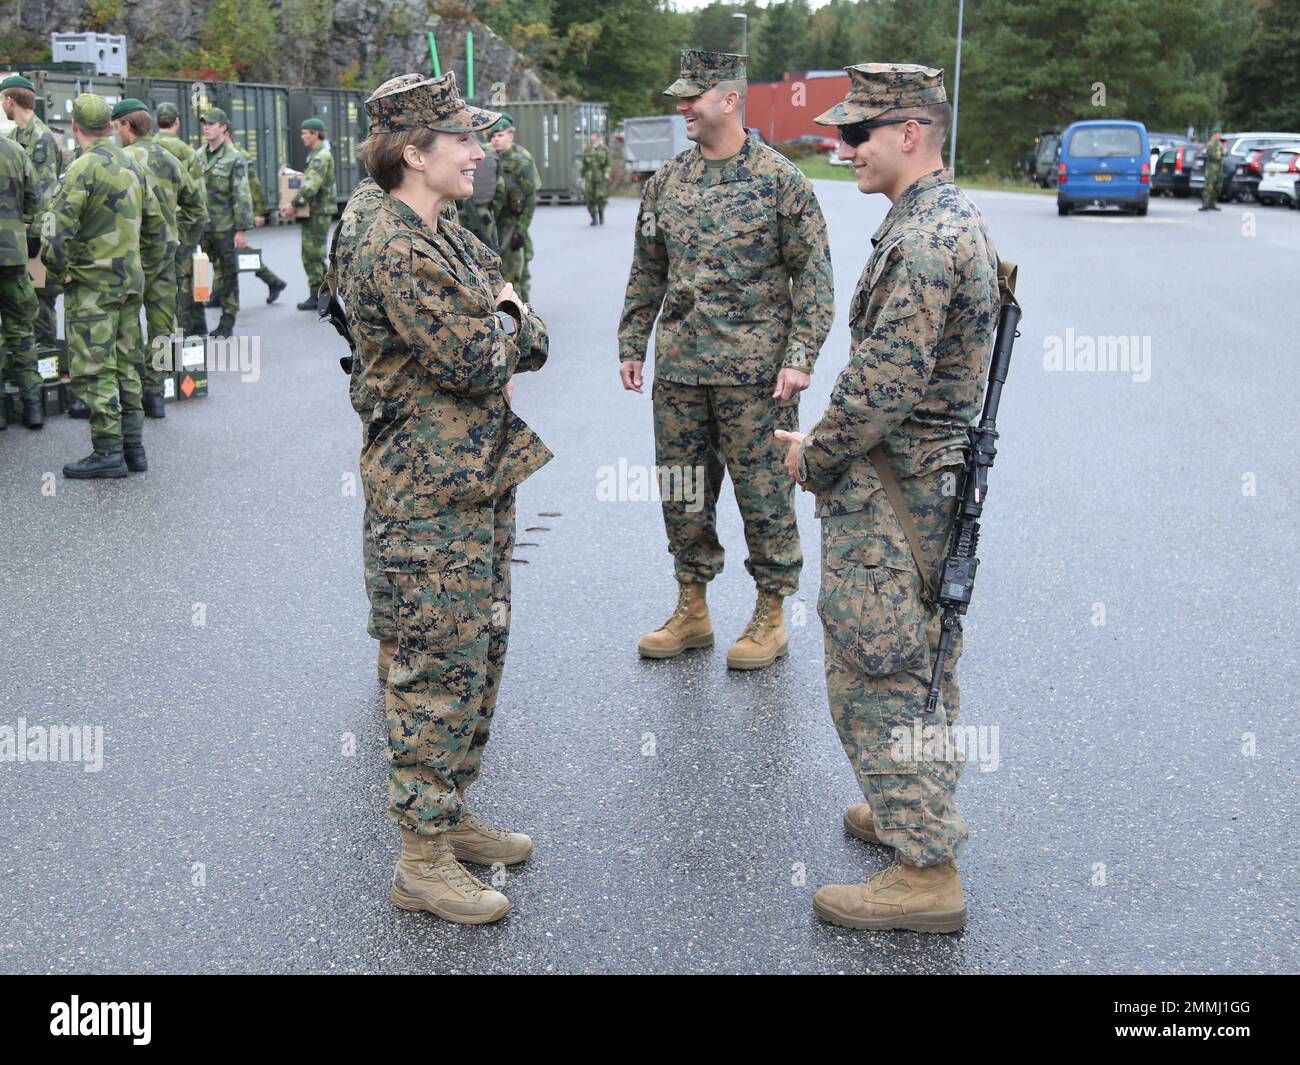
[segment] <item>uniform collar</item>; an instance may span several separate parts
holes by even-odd
[[[730,158],[716,179],[710,180],[708,166],[698,145],[693,148],[687,171],[687,179],[700,184],[726,183],[747,180],[753,176],[753,159],[756,141],[752,134],[747,133],[743,146],[737,154]]]
[[[887,233],[924,198],[934,189],[942,185],[951,183],[954,177],[952,169],[941,168],[919,178],[906,188],[884,219],[871,238],[873,247],[880,243]]]

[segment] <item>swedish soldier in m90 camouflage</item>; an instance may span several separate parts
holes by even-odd
[[[18,387],[23,422],[28,428],[39,429],[44,423],[40,377],[37,370],[34,326],[38,313],[38,300],[27,271],[27,230],[29,219],[39,211],[38,180],[30,159],[18,144],[6,137],[0,137],[0,391],[3,387],[10,361]],[[0,428],[7,427],[4,396],[0,393]]]
[[[244,159],[246,165],[251,203],[252,203],[254,228],[263,228],[267,223],[269,208],[256,169],[248,155],[234,143],[233,137],[228,134],[227,140]],[[273,304],[287,286],[286,282],[282,279],[264,262],[253,275],[267,286],[268,292],[266,299],[267,304]],[[258,250],[249,246],[246,250],[253,251]]]
[[[435,79],[398,79],[379,88],[366,103],[371,128],[361,159],[385,194],[364,232],[353,224],[340,232],[340,287],[365,391],[375,398],[360,464],[377,552],[394,590],[398,645],[388,670],[386,690],[390,762],[389,815],[402,829],[402,854],[394,873],[391,898],[396,905],[472,925],[498,920],[510,910],[506,897],[470,875],[460,862],[513,864],[533,853],[529,837],[492,826],[468,808],[465,793],[477,777],[499,689],[508,636],[515,486],[551,458],[549,450],[511,410],[506,387],[515,371],[540,368],[548,351],[545,326],[502,278],[499,259],[447,215],[442,206],[471,194],[473,167],[485,154],[474,135],[498,117],[465,104],[449,75]]]
[[[64,465],[64,475],[71,478],[119,477],[148,468],[142,438],[144,422],[138,364],[143,343],[139,320],[146,277],[157,273],[168,250],[163,214],[141,168],[109,139],[111,110],[103,97],[82,93],[72,103],[72,132],[82,152],[68,167],[43,223],[41,257],[48,272],[65,280],[64,315],[73,391],[89,406],[93,453],[79,462]]]
[[[847,98],[815,121],[840,127],[840,159],[852,162],[860,191],[884,193],[894,205],[872,237],[873,249],[850,305],[851,356],[834,387],[827,410],[807,436],[784,432],[787,470],[815,496],[822,525],[822,585],[817,607],[824,626],[828,697],[835,725],[867,801],[846,810],[844,827],[860,839],[894,848],[895,863],[861,884],[823,886],[815,895],[814,910],[821,918],[845,927],[950,932],[965,925],[966,906],[954,859],[968,836],[954,797],[961,766],[948,739],[959,709],[956,663],[959,645],[946,661],[938,708],[926,714],[927,697],[940,630],[940,613],[929,593],[946,550],[970,426],[979,413],[999,315],[997,257],[983,218],[942,165],[942,146],[951,118],[940,70],[907,64],[868,63],[846,68],[852,80]]]
[[[213,263],[220,261],[220,273],[214,278],[221,307],[221,315],[217,328],[210,334],[215,337],[231,337],[239,308],[238,273],[236,251],[247,247],[246,231],[253,227],[253,211],[247,176],[247,165],[242,155],[228,140],[230,122],[224,110],[213,107],[203,113],[203,135],[207,144],[201,155],[201,165],[207,189],[208,221],[202,245]]]
[[[63,169],[63,156],[58,139],[49,126],[35,114],[35,86],[29,79],[15,74],[0,81],[0,103],[7,118],[15,122],[17,128],[15,139],[31,160],[36,179],[36,192],[39,202],[38,210],[32,215],[28,231],[27,248],[30,259],[38,255],[41,227],[45,212],[52,197]],[[57,325],[56,300],[62,292],[61,279],[47,277],[45,285],[36,292],[40,307],[35,328],[36,343],[43,345],[57,344]]]
[[[584,200],[591,219],[591,225],[603,225],[605,208],[608,202],[610,183],[612,175],[610,154],[599,133],[591,133],[581,161],[581,175],[583,179]]]
[[[139,366],[142,389],[142,404],[146,417],[161,418],[165,416],[164,385],[167,372],[172,366],[171,338],[176,326],[176,254],[182,231],[189,229],[206,214],[194,179],[177,158],[154,138],[152,117],[145,104],[138,99],[128,98],[119,102],[111,111],[118,137],[126,152],[138,163],[159,203],[167,233],[167,254],[155,272],[146,276],[144,303],[146,322],[146,341]]]
[[[193,300],[193,255],[201,245],[207,222],[207,194],[199,154],[179,137],[179,112],[174,104],[165,102],[157,108],[155,115],[158,132],[156,141],[180,162],[189,176],[200,207],[192,212],[178,210],[179,241],[175,257],[176,291],[176,314],[180,328],[186,335],[207,336],[207,326],[203,309]]]
[[[301,310],[316,311],[318,294],[324,283],[326,249],[331,218],[336,214],[335,193],[335,166],[325,135],[326,131],[323,121],[313,117],[303,121],[300,136],[309,153],[301,184],[292,201],[283,211],[285,220],[292,220],[295,214],[294,208],[309,208],[309,217],[301,222],[301,259],[307,278],[308,296],[296,306]]]
[[[530,279],[529,264],[534,250],[529,230],[537,203],[541,180],[531,153],[515,141],[515,128],[510,115],[503,113],[492,129],[492,145],[499,158],[498,170],[502,179],[493,202],[493,211],[500,248],[503,275],[513,286],[523,300],[528,301]]]
[[[788,650],[782,599],[796,591],[802,561],[791,485],[779,469],[784,451],[773,438],[774,429],[797,429],[798,393],[805,389],[833,318],[832,272],[824,220],[809,180],[790,162],[746,133],[742,120],[745,79],[744,56],[686,50],[682,55],[680,79],[670,86],[695,147],[663,166],[647,184],[637,222],[633,260],[619,332],[622,386],[640,393],[646,348],[657,316],[653,401],[657,467],[661,482],[678,473],[680,490],[663,490],[663,513],[678,584],[677,606],[667,621],[638,642],[641,656],[664,659],[714,642],[704,588],[723,568],[723,550],[716,533],[716,504],[726,471],[730,471],[750,553],[745,565],[757,585],[757,602],[749,623],[726,657],[730,669],[763,669]],[[687,478],[696,483],[694,494],[683,490]]]

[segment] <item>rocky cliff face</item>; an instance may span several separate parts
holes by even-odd
[[[429,0],[334,0],[331,26],[318,49],[314,49],[305,71],[288,70],[268,81],[290,84],[337,85],[341,79],[352,79],[358,89],[367,90],[388,77],[407,72],[431,70],[426,33],[434,32],[443,72],[455,70],[462,91],[466,90],[466,33],[474,32],[475,93],[483,102],[544,99],[548,95],[542,83],[517,52],[485,26],[470,19],[427,14]],[[128,63],[138,57],[154,61],[199,46],[203,25],[215,0],[117,0],[104,0],[97,8],[110,14],[100,32],[125,34],[128,39]],[[27,54],[48,44],[50,33],[89,31],[87,10],[94,10],[82,0],[0,0],[0,50]]]

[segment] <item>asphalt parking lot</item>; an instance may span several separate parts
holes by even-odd
[[[13,426],[0,435],[0,627],[5,635],[1,721],[102,727],[102,765],[0,762],[0,970],[7,972],[1285,972],[1297,968],[1296,678],[1300,673],[1297,548],[1300,367],[1292,353],[1300,212],[1234,205],[1203,215],[1192,201],[1153,200],[1144,219],[1095,212],[1059,219],[1050,196],[975,192],[1003,256],[1018,261],[1024,317],[1006,392],[962,673],[963,718],[987,740],[958,791],[972,840],[960,863],[971,919],[958,936],[844,932],[814,918],[810,899],[820,883],[859,880],[885,865],[886,852],[844,836],[839,814],[858,794],[828,715],[816,603],[818,535],[810,496],[798,500],[805,561],[787,658],[759,674],[728,674],[723,656],[753,607],[740,520],[728,493],[718,511],[729,564],[710,592],[718,646],[661,663],[638,659],[635,640],[670,611],[675,588],[657,504],[596,498],[602,468],[654,463],[649,399],[618,387],[616,336],[637,201],[612,200],[605,228],[591,228],[582,207],[537,210],[533,304],[549,321],[552,356],[542,373],[519,378],[515,406],[558,456],[521,489],[510,659],[476,802],[488,815],[534,836],[537,854],[503,886],[515,909],[500,925],[467,929],[392,908],[387,895],[398,835],[386,822],[385,732],[360,567],[359,427],[337,364],[343,341],[293,305],[305,289],[294,231],[259,231],[255,241],[290,286],[276,306],[247,274],[237,331],[258,341],[256,374],[214,373],[208,398],[174,405],[145,431],[151,469],[124,481],[70,483],[57,471],[89,451],[87,423],[56,417],[38,434]],[[840,182],[818,182],[835,258],[837,320],[800,411],[801,429],[812,427],[848,354],[847,304],[887,203]],[[1129,354],[1112,368],[1087,369],[1088,343]]]

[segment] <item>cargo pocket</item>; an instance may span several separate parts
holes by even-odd
[[[469,556],[449,541],[427,542],[380,543],[379,548],[387,578],[396,590],[395,619],[402,634],[415,647],[431,652],[450,650],[474,639],[475,626],[471,605]]]
[[[891,740],[862,747],[859,762],[859,776],[877,826],[886,830],[920,826],[924,819],[922,781],[918,776],[918,760],[910,755],[905,745],[895,745]]]
[[[882,677],[908,670],[927,671],[931,662],[926,632],[926,615],[921,602],[919,576],[879,566],[846,565],[839,568],[824,569],[818,603],[818,612],[824,627],[839,654],[849,665],[868,676]]]

